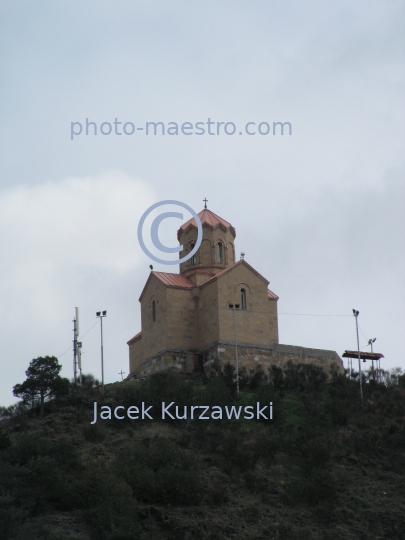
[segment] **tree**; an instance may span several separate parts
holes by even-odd
[[[58,358],[48,356],[37,358],[32,360],[26,372],[27,379],[21,384],[14,385],[13,394],[17,397],[22,398],[25,403],[34,402],[39,400],[40,404],[40,415],[43,416],[45,399],[67,394],[69,389],[69,380],[65,378],[60,377],[59,373],[62,367],[58,362]]]
[[[93,376],[95,375],[89,374],[84,374],[84,372],[81,376],[81,384],[79,385],[77,381],[76,383],[72,377],[71,382],[71,387],[73,390],[77,390],[90,389],[96,386],[100,386],[100,381]]]

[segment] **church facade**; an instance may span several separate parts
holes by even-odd
[[[279,344],[277,306],[278,296],[268,288],[269,281],[243,259],[236,261],[235,250],[235,229],[231,224],[205,207],[198,215],[202,223],[203,233],[202,243],[194,256],[180,264],[180,274],[151,271],[140,297],[142,330],[128,341],[129,351],[129,378],[141,378],[161,370],[195,371],[204,370],[208,375],[217,363],[223,365],[228,362],[235,366],[236,358],[235,341],[239,365],[252,369],[256,365],[261,364],[264,369],[272,364],[282,366],[289,360],[304,363],[315,363],[324,367],[342,369],[342,361],[336,352]],[[180,253],[180,259],[192,250],[197,240],[197,226],[193,217],[181,226],[177,235],[179,243],[184,248]]]

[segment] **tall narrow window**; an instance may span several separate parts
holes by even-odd
[[[217,257],[218,263],[222,263],[223,261],[223,247],[221,242],[220,241],[217,245]]]
[[[191,263],[192,265],[196,264],[196,254],[194,254],[191,258]],[[190,251],[192,251],[194,249],[195,245],[193,242],[191,245],[190,243]]]
[[[152,304],[152,317],[154,323],[156,320],[156,308],[155,301],[153,301]]]
[[[246,291],[243,287],[240,292],[240,297],[241,309],[246,309]]]

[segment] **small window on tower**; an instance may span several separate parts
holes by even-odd
[[[191,258],[191,263],[192,265],[196,264],[196,255],[194,254]],[[193,242],[191,245],[190,243],[190,251],[192,251],[194,249],[195,245]]]
[[[246,309],[246,291],[243,287],[240,292],[240,295],[241,309]]]
[[[155,301],[153,301],[152,304],[152,317],[154,323],[156,320],[156,308]]]
[[[223,247],[221,242],[220,241],[217,245],[217,257],[218,263],[222,263],[223,261]]]

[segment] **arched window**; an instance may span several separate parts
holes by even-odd
[[[240,299],[241,309],[246,309],[246,291],[243,287],[240,291]]]
[[[217,245],[217,259],[218,263],[222,263],[223,261],[223,247],[221,242],[220,241]]]
[[[152,304],[152,319],[154,323],[156,320],[156,308],[155,301],[153,301]]]
[[[196,254],[194,254],[191,258],[191,263],[192,265],[196,264]],[[195,245],[196,244],[192,243],[190,245],[190,252],[194,249]]]

